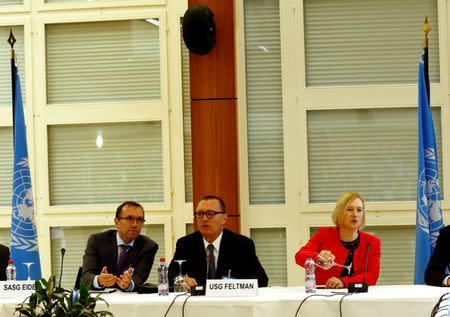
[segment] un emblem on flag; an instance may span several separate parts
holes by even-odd
[[[430,235],[432,247],[436,242],[440,227],[442,226],[441,206],[440,199],[440,190],[437,169],[431,166],[436,166],[435,161],[435,156],[427,155],[431,149],[427,149],[425,157],[425,168],[422,169],[419,175],[418,190],[418,197],[421,198],[417,200],[418,212],[418,224],[423,232]]]
[[[34,207],[30,172],[29,168],[28,159],[24,158],[16,165],[22,166],[19,169],[14,168],[13,181],[12,210],[11,237],[11,246],[21,250],[30,251],[35,251],[38,249],[37,240],[37,235],[34,223]]]

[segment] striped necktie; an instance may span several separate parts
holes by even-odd
[[[131,247],[130,245],[122,244],[119,247],[121,248],[121,252],[119,256],[117,264],[117,268],[116,272],[117,276],[120,276],[124,272],[126,268],[125,269],[124,265],[127,259],[129,251]]]

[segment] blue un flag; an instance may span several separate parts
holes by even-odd
[[[12,198],[11,237],[11,259],[13,259],[17,269],[17,280],[26,280],[28,276],[28,272],[27,267],[30,266],[31,279],[35,280],[41,278],[41,270],[36,229],[35,224],[33,199],[31,178],[27,146],[26,132],[19,74],[17,67],[14,67],[16,88],[13,102],[14,112],[14,160],[13,175]]]
[[[430,257],[435,247],[439,231],[443,226],[442,214],[440,200],[440,193],[438,171],[438,162],[436,142],[432,114],[429,101],[429,86],[427,73],[427,49],[425,49],[421,56],[419,65],[418,78],[418,171],[417,190],[416,213],[416,237],[415,260],[415,273],[414,280],[415,284],[424,284],[424,273]]]

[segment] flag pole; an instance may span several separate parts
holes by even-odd
[[[15,111],[15,107],[14,105],[15,101],[16,83],[15,57],[15,53],[14,46],[16,40],[12,32],[12,30],[10,27],[10,32],[9,37],[7,41],[10,44],[11,48],[10,50],[11,56],[10,56],[11,74],[12,98],[12,124],[14,128]],[[13,147],[15,143],[15,137],[13,132]]]
[[[430,93],[430,89],[429,70],[429,62],[428,49],[429,43],[428,38],[428,34],[431,30],[431,26],[428,22],[428,18],[429,17],[425,16],[425,20],[422,29],[424,33],[424,41],[423,45],[424,55],[424,71],[426,87],[428,99],[431,107]]]
[[[11,46],[11,73],[13,98],[12,102],[13,108],[13,124],[14,160],[13,164],[11,208],[10,252],[11,258],[16,263],[17,273],[17,280],[37,280],[41,278],[41,270],[39,253],[38,238],[35,222],[35,217],[33,193],[26,134],[26,129],[23,102],[21,90],[20,77],[16,63],[16,58],[14,48],[14,44],[16,41],[10,29],[10,34],[8,42]]]
[[[441,202],[441,196],[439,180],[438,152],[430,102],[430,88],[428,72],[428,34],[431,29],[426,16],[423,28],[425,35],[421,56],[419,61],[418,78],[418,162],[417,185],[416,212],[416,235],[414,284],[424,284],[426,268],[430,258],[434,251],[439,232],[443,225]]]

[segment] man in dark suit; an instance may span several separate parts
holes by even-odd
[[[187,260],[182,265],[182,272],[187,275],[184,280],[191,286],[199,284],[205,284],[207,278],[216,279],[220,279],[224,276],[229,276],[233,278],[253,278],[258,280],[259,287],[266,287],[268,284],[268,278],[263,268],[256,255],[255,246],[252,240],[242,235],[234,233],[224,228],[227,218],[225,205],[222,199],[215,196],[210,195],[202,198],[197,207],[194,215],[198,226],[198,231],[181,238],[177,241],[175,254],[169,268],[169,280],[172,285],[175,278],[179,273],[179,269],[178,264],[173,260]]]
[[[437,240],[435,249],[430,259],[427,267],[425,273],[425,280],[426,284],[430,285],[439,286],[450,286],[450,276],[447,272],[447,268],[449,268],[450,262],[450,226],[447,226],[441,229]]]
[[[1,281],[5,281],[6,279],[6,268],[8,264],[8,260],[10,259],[10,253],[9,248],[5,246],[0,244],[0,279]]]
[[[117,229],[94,234],[89,237],[83,258],[82,281],[92,283],[92,288],[117,287],[125,291],[133,291],[136,285],[144,283],[147,279],[151,269],[158,246],[156,243],[147,237],[139,234],[145,221],[143,206],[135,202],[128,201],[123,203],[117,208],[114,222]]]

